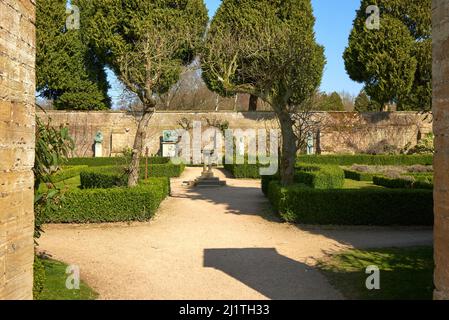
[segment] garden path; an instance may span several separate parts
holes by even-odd
[[[99,293],[101,299],[341,299],[342,297],[314,267],[317,259],[324,257],[326,253],[354,247],[361,248],[421,245],[432,243],[432,234],[430,229],[353,228],[334,228],[299,226],[283,223],[271,212],[268,202],[260,190],[260,182],[252,180],[236,180],[225,176],[224,172],[215,169],[215,175],[227,180],[228,186],[214,189],[189,189],[183,186],[183,181],[191,180],[200,175],[201,168],[187,168],[181,178],[172,180],[172,195],[163,202],[155,218],[147,223],[132,223],[81,225],[45,225],[45,232],[39,241],[41,250],[45,251],[55,259],[79,266],[82,278]]]

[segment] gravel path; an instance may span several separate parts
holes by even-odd
[[[40,251],[45,251],[55,259],[78,265],[83,279],[100,294],[100,299],[341,299],[342,297],[314,267],[316,259],[323,257],[326,253],[352,247],[362,248],[419,245],[432,243],[432,234],[430,229],[350,228],[326,228],[297,226],[280,222],[271,212],[266,199],[261,192],[259,182],[250,180],[236,180],[224,177],[223,172],[216,170],[215,174],[228,181],[228,186],[214,189],[189,189],[182,186],[182,181],[191,180],[200,175],[201,168],[187,168],[181,179],[172,179],[172,195],[163,202],[156,217],[151,222],[126,224],[66,225],[47,225],[40,241]]]

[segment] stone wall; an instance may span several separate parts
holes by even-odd
[[[32,169],[34,161],[34,108],[35,82],[34,78],[35,48],[34,16],[35,8],[34,0],[0,0],[0,153],[0,283],[0,299],[32,299],[34,245],[33,238],[34,224],[33,201],[33,176]]]
[[[416,144],[418,139],[432,130],[432,116],[414,113],[371,113],[361,114],[350,112],[335,112],[333,113],[321,113],[317,116],[323,124],[320,136],[320,145],[323,153],[356,153],[379,149],[386,144],[390,144],[398,148],[403,148],[407,143]],[[39,113],[42,118],[50,118],[53,126],[67,125],[76,144],[75,156],[93,156],[93,149],[94,137],[97,131],[101,131],[104,137],[103,156],[113,156],[132,146],[136,128],[136,119],[133,115],[122,112],[81,112],[49,111],[45,114]],[[227,121],[231,129],[260,129],[277,127],[277,122],[273,113],[266,112],[159,112],[152,117],[146,133],[145,146],[149,148],[150,154],[157,154],[160,148],[160,140],[163,130],[182,128],[179,124],[181,120],[187,121],[191,124],[195,121],[201,121],[203,128],[207,128],[207,122],[222,121]]]
[[[435,189],[434,193],[435,205],[435,229],[434,233],[435,241],[435,260],[436,264],[435,277],[435,283],[436,287],[435,294],[435,299],[449,299],[449,58],[448,54],[449,50],[449,1],[445,0],[434,0],[432,9],[433,13],[433,102],[433,110],[435,118],[434,125],[435,140],[436,150],[434,163],[435,169]]]

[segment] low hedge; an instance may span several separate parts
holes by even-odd
[[[294,180],[296,183],[303,184],[316,189],[334,189],[343,188],[345,181],[345,176],[343,170],[337,166],[321,165],[309,165],[301,164],[296,167]],[[266,196],[268,193],[269,184],[273,181],[279,181],[280,179],[279,175],[272,176],[263,176],[261,183],[262,191]]]
[[[318,164],[326,164],[350,166],[355,164],[366,165],[415,165],[419,164],[424,165],[433,165],[433,155],[368,155],[360,154],[358,155],[301,155],[297,157],[297,161],[301,163]]]
[[[45,223],[93,223],[114,222],[137,221],[145,221],[152,217],[162,201],[169,193],[169,178],[152,178],[141,182],[138,187],[130,188],[124,187],[109,189],[99,189],[77,190],[66,192],[60,202],[58,210],[46,212]]]
[[[316,189],[294,185],[283,189],[276,180],[269,183],[268,196],[273,207],[285,221],[304,224],[333,225],[377,225],[381,226],[392,225],[433,225],[433,192],[429,190],[395,189]]]
[[[260,165],[258,164],[224,164],[224,169],[230,172],[234,177],[234,178],[241,179],[257,179],[261,178],[260,171],[259,172]]]
[[[376,176],[372,178],[375,185],[382,186],[387,188],[396,189],[430,189],[432,190],[434,186],[431,180],[416,178],[412,177],[392,178],[381,176]]]
[[[120,165],[125,165],[130,162],[128,158],[122,157],[96,157],[98,158],[92,157],[83,157],[81,158],[72,158],[68,159],[67,164],[69,166],[82,165],[86,165],[90,167],[115,166]],[[170,158],[162,157],[148,157],[148,164],[166,164],[170,162]],[[145,157],[141,157],[140,163],[143,165],[145,164]]]
[[[369,173],[363,172],[359,172],[354,170],[344,169],[345,178],[348,179],[359,181],[372,181],[374,177],[376,174]]]
[[[84,170],[88,168],[88,166],[86,165],[79,165],[75,166],[72,166],[64,167],[60,170],[50,176],[53,183],[55,183],[69,179],[74,177],[78,175]]]
[[[128,178],[125,166],[106,166],[102,167],[92,167],[84,169],[80,174],[81,189],[102,188],[108,188],[124,186],[126,185]],[[148,166],[148,177],[179,177],[185,169],[185,165],[183,164],[176,165],[171,163],[165,164],[153,164]],[[139,177],[141,180],[145,178],[145,166],[140,166]]]
[[[302,183],[315,189],[336,189],[344,187],[345,177],[344,172],[341,168],[337,166],[325,165],[308,165],[300,164],[296,167],[295,178],[295,182]]]

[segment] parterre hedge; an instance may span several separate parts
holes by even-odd
[[[431,190],[396,189],[315,189],[297,185],[286,188],[282,188],[277,181],[271,181],[268,190],[268,196],[273,207],[285,221],[304,224],[337,225],[429,225],[433,225],[433,194]]]
[[[260,165],[258,164],[224,164],[224,166],[225,170],[229,171],[235,178],[240,179],[257,179],[261,178],[260,172],[259,169]]]
[[[46,223],[96,223],[109,222],[142,221],[147,220],[152,217],[162,201],[169,193],[169,178],[151,178],[142,182],[138,186],[133,188],[121,187],[109,189],[98,189],[76,190],[70,191],[65,193],[59,205],[58,210],[51,211],[47,213],[44,219]]]
[[[104,188],[108,188],[124,186],[126,185],[128,177],[125,166],[105,166],[101,167],[92,167],[86,168],[80,173],[81,189]],[[185,168],[184,164],[175,165],[171,163],[165,164],[153,164],[148,166],[148,177],[178,177],[181,175]],[[140,167],[139,175],[140,179],[145,179],[145,166]]]
[[[98,158],[90,157],[88,158],[85,157],[81,158],[70,158],[67,162],[66,166],[85,165],[91,167],[114,166],[121,165],[125,165],[130,162],[128,158],[122,157],[96,157]],[[148,164],[166,164],[170,162],[170,158],[160,157],[148,157]],[[145,164],[145,157],[141,157],[140,163],[143,165]]]
[[[395,189],[428,189],[432,190],[434,186],[432,181],[427,179],[416,179],[412,177],[391,178],[382,176],[374,176],[373,179],[373,184],[381,186],[388,188]]]
[[[374,176],[377,174],[363,172],[359,172],[354,170],[344,169],[345,178],[348,179],[359,181],[372,181]]]
[[[345,177],[343,170],[337,166],[325,165],[316,165],[298,164],[295,171],[295,175],[294,179],[296,183],[303,184],[316,189],[336,189],[344,187]],[[263,176],[261,184],[262,190],[266,196],[268,193],[268,188],[271,181],[279,181],[279,175],[272,176]]]
[[[402,166],[419,164],[424,165],[433,165],[433,155],[429,154],[430,155],[365,155],[301,155],[297,157],[297,161],[301,163],[318,164],[326,164],[348,166],[356,164],[365,165],[402,165]]]

